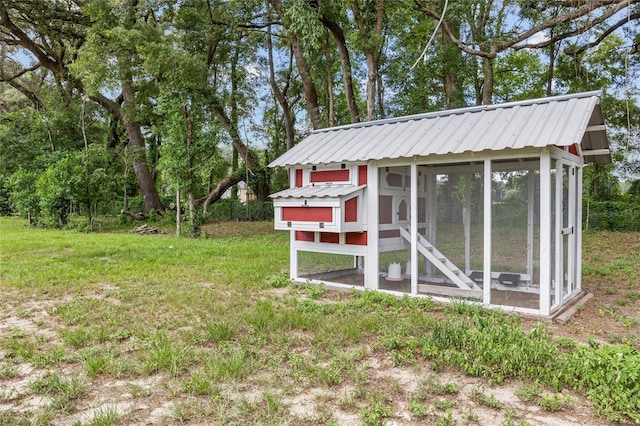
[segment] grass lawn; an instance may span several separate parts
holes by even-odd
[[[640,357],[631,338],[639,329],[640,267],[631,252],[611,259],[598,255],[597,233],[585,236],[585,283],[604,294],[594,302],[600,321],[608,320],[627,331],[616,345],[577,343],[598,334],[570,322],[566,329],[530,322],[460,303],[444,306],[425,299],[398,299],[379,293],[329,292],[318,286],[292,285],[287,280],[289,234],[271,231],[269,225],[252,223],[212,225],[205,229],[208,238],[189,239],[163,235],[142,236],[130,233],[81,233],[26,228],[23,220],[0,217],[0,425],[53,424],[111,425],[116,424],[387,424],[606,424],[610,421],[640,421]],[[610,295],[604,281],[619,274],[617,265],[607,270],[602,261],[625,266],[627,280]],[[605,296],[624,301],[623,305],[612,305]],[[616,308],[615,319],[606,308]],[[624,234],[634,242],[634,234]]]

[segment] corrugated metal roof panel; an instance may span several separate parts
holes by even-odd
[[[315,185],[313,186],[297,187],[284,190],[271,195],[269,196],[272,198],[339,198],[353,193],[365,187],[366,185],[357,186],[355,185]]]
[[[271,167],[313,164],[321,164],[404,158],[433,155],[491,150],[517,149],[532,147],[582,145],[582,149],[588,151],[608,149],[608,141],[604,130],[586,132],[588,126],[603,125],[604,121],[599,103],[601,96],[599,91],[576,94],[503,104],[465,108],[369,122],[318,130],[314,132],[290,150],[270,164]],[[612,162],[609,154],[585,155],[585,160],[600,163]]]

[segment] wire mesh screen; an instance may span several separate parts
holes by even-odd
[[[538,161],[527,161],[529,162],[497,163],[492,165],[491,188],[492,193],[491,218],[491,267],[492,275],[491,304],[539,309],[539,219],[540,179]]]
[[[298,277],[303,278],[360,286],[364,286],[364,261],[362,257],[349,255],[301,251],[297,251],[298,271]]]

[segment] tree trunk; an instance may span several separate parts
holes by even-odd
[[[156,186],[148,167],[146,160],[146,151],[143,137],[138,123],[125,122],[125,127],[129,137],[129,141],[132,163],[141,192],[143,199],[145,213],[155,209],[160,212],[165,211],[157,192]]]
[[[366,98],[367,100],[367,121],[375,120],[376,104],[376,89],[378,81],[378,61],[382,44],[382,32],[385,13],[385,0],[377,0],[374,5],[374,1],[365,2],[365,6],[368,10],[363,17],[358,0],[351,0],[350,3],[354,21],[358,29],[359,35],[364,46],[363,50],[366,58],[368,71],[367,90]],[[365,24],[365,16],[373,16],[374,11],[376,19],[375,18],[374,28],[368,28]]]
[[[194,179],[195,181],[194,172],[192,148],[193,142],[193,124],[189,114],[188,105],[183,105],[183,116],[185,120],[186,128],[186,138],[188,161],[187,167],[188,167],[188,185],[187,190],[188,194],[189,214],[189,219],[192,235],[198,235],[199,227],[195,221],[194,187]]]
[[[227,115],[222,105],[222,102],[213,95],[210,106],[211,110],[214,115],[228,132],[234,148],[238,151],[238,155],[245,160],[246,166],[250,171],[255,172],[255,162],[252,154],[242,140],[236,123],[232,122],[230,118]]]
[[[192,235],[197,235],[199,231],[199,227],[196,223],[195,212],[195,199],[193,191],[189,191],[188,195],[189,213],[189,217]]]
[[[220,199],[227,189],[236,184],[242,179],[241,175],[237,174],[227,176],[219,181],[213,191],[211,191],[204,201],[203,206],[203,213],[205,216],[208,210],[208,206],[213,203]]]
[[[289,86],[289,81],[291,74],[291,66],[287,78],[287,83],[283,92],[278,86],[275,77],[275,70],[273,56],[273,49],[271,31],[270,25],[267,34],[267,45],[269,62],[270,84],[273,92],[282,110],[285,124],[286,144],[286,149],[288,150],[294,146],[294,116],[292,109],[286,96],[286,91]],[[290,57],[290,65],[291,63],[291,55]]]
[[[555,50],[556,44],[552,43],[549,47],[549,65],[547,77],[547,81],[546,96],[548,97],[552,96],[553,92],[553,83],[555,63]],[[550,34],[553,35],[553,29]]]
[[[360,115],[353,88],[352,66],[350,60],[350,56],[346,44],[346,39],[342,30],[338,24],[332,21],[325,16],[321,16],[321,20],[323,24],[331,33],[336,41],[341,61],[343,81],[346,99],[352,123],[356,123],[360,121]]]
[[[332,64],[331,57],[329,49],[325,47],[324,52],[327,63],[326,70],[327,97],[328,109],[328,126],[332,128],[335,124],[335,105],[333,89],[333,79]]]
[[[239,57],[239,48],[236,43],[233,50],[233,55],[231,55],[231,91],[229,95],[230,111],[230,118],[235,127],[238,128],[239,116],[237,102],[238,80],[237,65]],[[232,163],[232,173],[238,169],[239,165],[238,150],[233,146]],[[232,198],[237,199],[238,197],[238,189],[236,184],[231,188]],[[192,229],[193,227],[193,221],[192,223]]]
[[[365,53],[366,57],[368,70],[367,89],[367,121],[375,120],[376,104],[376,89],[378,77],[377,72],[377,63],[374,53]]]
[[[133,166],[143,199],[145,213],[151,210],[165,211],[157,192],[156,186],[147,164],[145,142],[141,131],[141,127],[139,123],[131,121],[129,118],[124,118],[124,125],[129,137],[130,152]],[[123,97],[125,104],[130,104],[135,105],[135,97],[131,81],[122,81],[123,91]]]
[[[180,191],[179,187],[176,191],[176,236],[180,237],[181,231],[181,210],[180,195]]]
[[[146,217],[142,214],[138,213],[133,213],[127,210],[123,209],[122,211],[121,209],[121,214],[123,214],[133,219],[134,220],[144,220],[145,218]]]
[[[290,29],[286,28],[288,38],[295,57],[296,66],[299,72],[306,104],[307,112],[313,128],[316,129],[323,127],[319,109],[317,91],[311,75],[309,67],[304,56],[302,45],[300,39]],[[283,6],[281,0],[267,0],[284,22],[286,20],[284,15]]]
[[[386,114],[384,106],[384,88],[382,78],[378,69],[377,96],[378,94],[378,111],[379,117],[380,119],[384,119],[386,118]]]
[[[484,82],[482,92],[482,105],[492,105],[492,96],[494,83],[493,74],[493,63],[494,59],[490,58],[483,57],[482,60],[483,64],[484,78]]]
[[[310,70],[303,53],[303,49],[300,41],[298,37],[289,33],[289,37],[296,61],[296,65],[299,71],[306,103],[308,115],[314,129],[322,128],[323,127],[319,109],[317,91],[311,75]]]

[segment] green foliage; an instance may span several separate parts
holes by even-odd
[[[470,394],[471,399],[484,406],[495,409],[501,409],[504,404],[497,399],[493,394],[487,396],[484,390],[485,389],[481,387],[477,387],[472,390],[471,395]]]
[[[640,179],[637,179],[630,182],[627,192],[627,194],[633,199],[640,199]]]
[[[12,206],[21,216],[26,217],[34,218],[38,216],[40,209],[40,201],[36,193],[36,189],[37,173],[28,171],[21,168],[10,176],[8,184]]]
[[[430,413],[430,409],[428,405],[423,404],[413,399],[409,403],[408,407],[412,414],[418,418],[425,417]]]
[[[569,353],[564,354],[561,360],[562,372],[562,380],[578,390],[585,391],[597,409],[611,421],[624,421],[628,418],[636,422],[640,421],[640,355],[633,347],[624,345],[613,345],[595,344],[588,346],[581,346]]]
[[[541,391],[541,387],[539,383],[533,381],[533,383],[523,386],[517,390],[515,394],[522,400],[526,402],[530,402],[538,396]]]
[[[72,201],[78,200],[82,198],[86,195],[85,177],[85,170],[81,152],[69,154],[49,166],[39,177],[36,183],[36,187],[37,195],[40,200],[40,207],[45,217],[52,221],[57,222],[58,226],[63,226],[67,221],[70,211]]]
[[[447,363],[455,365],[471,375],[487,377],[501,384],[505,378],[514,377],[538,378],[548,383],[554,382],[550,369],[557,353],[555,344],[550,341],[547,329],[540,323],[530,333],[526,333],[521,329],[517,318],[493,312],[477,311],[465,320],[452,320],[434,325],[432,332],[425,340],[423,346],[423,353],[430,357],[442,357]]]
[[[275,292],[264,285],[265,277],[279,276],[288,258],[287,234],[274,233],[241,238],[234,236],[211,239],[185,239],[106,233],[72,234],[50,229],[26,229],[23,220],[0,218],[2,266],[0,279],[7,290],[4,304],[30,307],[16,310],[14,316],[39,326],[38,333],[11,327],[5,330],[0,345],[4,358],[0,363],[0,378],[5,381],[20,378],[16,367],[23,363],[50,370],[28,389],[54,399],[53,412],[35,408],[40,424],[68,420],[103,381],[111,378],[145,384],[123,385],[133,398],[179,398],[185,404],[176,409],[176,416],[222,423],[252,423],[269,417],[273,423],[299,421],[282,409],[298,389],[324,389],[330,396],[316,395],[316,404],[336,402],[343,410],[360,415],[363,423],[382,424],[391,420],[400,401],[408,399],[407,391],[381,380],[371,380],[371,359],[418,367],[455,368],[492,379],[495,383],[511,378],[520,383],[518,395],[524,401],[566,408],[571,401],[557,389],[571,389],[590,399],[600,414],[615,421],[637,421],[639,353],[629,345],[581,345],[567,338],[555,339],[542,324],[525,333],[517,318],[486,310],[482,306],[459,302],[444,306],[427,299],[398,298],[377,292],[325,292],[310,300],[303,287],[289,286],[285,292]],[[458,383],[440,381],[434,373],[419,383],[406,405],[417,421],[447,424],[467,407],[454,407],[463,389]],[[259,389],[258,397],[241,404],[220,389]],[[485,388],[477,388],[473,395],[478,405],[499,407],[500,401]],[[32,305],[34,298],[50,306],[44,319]],[[57,339],[45,338],[41,332],[54,323]],[[636,298],[631,288],[617,292],[620,297]],[[628,268],[631,261],[626,258],[611,269]],[[505,418],[516,419],[504,405]],[[332,395],[348,388],[343,396]],[[466,421],[476,421],[470,412]]]
[[[144,363],[144,369],[147,373],[152,374],[158,372],[164,371],[170,374],[171,376],[176,377],[189,366],[191,356],[190,351],[173,341],[164,333],[158,332],[149,339],[146,343],[149,347],[148,353]]]
[[[83,378],[78,376],[62,377],[55,373],[49,373],[31,383],[30,388],[35,392],[41,394],[50,395],[56,398],[61,402],[65,404],[69,401],[76,399],[85,393],[85,382]]]
[[[121,418],[120,414],[118,411],[117,407],[103,407],[105,408],[100,408],[95,411],[88,424],[91,426],[112,426],[117,424]]]
[[[281,288],[289,286],[291,284],[291,280],[286,276],[283,274],[279,274],[277,275],[273,275],[268,277],[265,281],[265,285],[268,287],[277,288]]]
[[[640,231],[640,199],[625,201],[589,201],[585,200],[583,203],[583,218],[585,225],[589,229],[595,229],[613,231]]]
[[[508,52],[496,61],[494,72],[496,79],[494,90],[496,102],[509,102],[528,99],[539,98],[544,96],[544,83],[546,68],[543,64],[540,56],[537,52],[522,50],[514,52]]]
[[[538,400],[538,405],[546,411],[550,411],[552,412],[559,411],[566,405],[572,403],[572,398],[568,395],[564,396],[557,394],[546,394]]]
[[[388,405],[382,397],[378,397],[371,406],[360,409],[359,414],[362,419],[364,424],[368,426],[376,426],[385,424],[387,418],[395,413],[395,409],[392,405]]]

